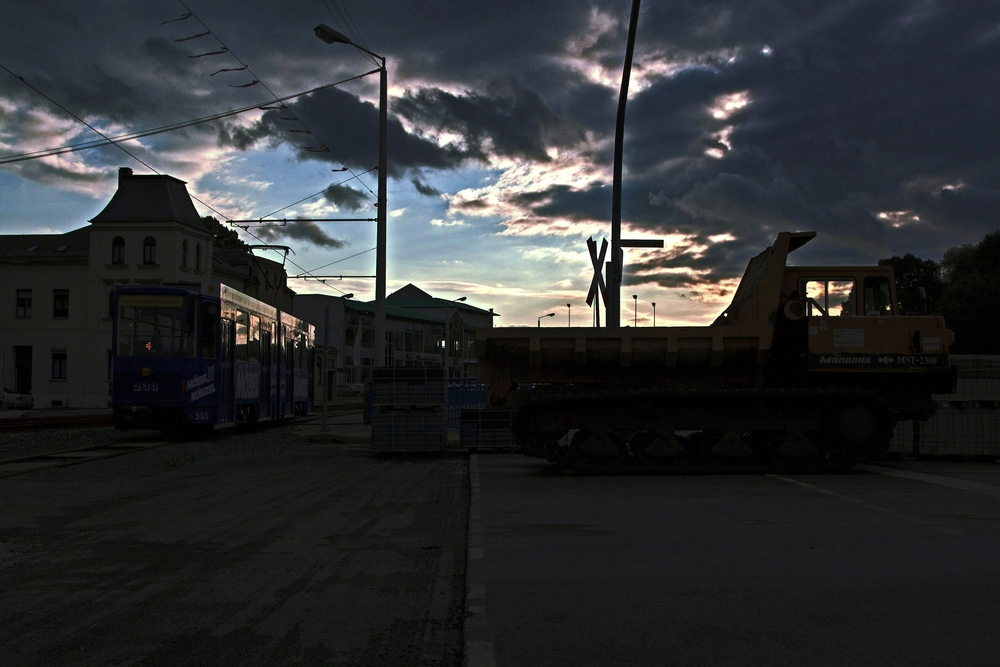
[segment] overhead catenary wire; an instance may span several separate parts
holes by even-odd
[[[1,64],[0,67],[19,80],[38,94],[81,123],[105,139],[108,143],[116,147],[157,175],[162,175],[159,171],[107,136],[61,104],[57,102]],[[228,218],[215,208],[195,195],[189,193],[189,196],[224,219]],[[307,273],[312,273],[292,260],[286,260],[302,272]],[[262,243],[265,243],[263,239],[244,228],[245,232]],[[327,285],[332,288],[343,293],[339,288]]]
[[[259,103],[207,116],[131,133],[52,148],[0,157],[0,164],[12,163],[105,146],[124,141],[128,141],[182,129],[259,109],[274,102]],[[365,77],[379,71],[374,70],[362,74],[280,98],[280,102],[293,99],[322,90]],[[17,78],[37,92],[40,92],[22,78],[0,64],[1,68]],[[369,173],[373,168],[361,173],[361,175]]]
[[[269,93],[277,101],[278,97],[249,66],[234,52],[228,46],[192,9],[182,0],[178,0],[179,4],[206,30],[215,38],[226,52],[230,55]],[[328,145],[299,118],[291,108],[283,107],[290,113],[296,116],[296,120],[307,132],[318,140],[324,152],[330,152],[333,158],[345,166],[353,176],[354,171],[330,149]],[[369,186],[359,179],[360,183],[367,189],[372,196],[376,196]]]

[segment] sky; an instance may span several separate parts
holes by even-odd
[[[7,0],[0,5],[0,66],[0,98],[0,233],[66,232],[86,225],[113,196],[120,166],[184,179],[200,213],[222,219],[375,217],[378,91],[376,67],[351,45],[325,44],[312,31],[324,22],[386,58],[389,84],[388,173],[388,290],[412,283],[437,296],[496,310],[496,326],[547,324],[589,326],[594,314],[585,301],[594,273],[585,241],[610,237],[614,130],[631,2],[623,0],[413,2],[405,0],[347,0],[131,2],[99,0],[83,3]],[[798,264],[867,264],[908,251],[928,260],[1000,228],[1000,123],[1000,4],[989,2],[902,1],[644,0],[641,7],[626,116],[622,216],[624,238],[664,239],[664,249],[626,249],[621,322],[649,326],[656,303],[656,324],[707,324],[725,308],[748,261],[783,231],[816,231],[819,236],[789,259]],[[239,231],[247,242],[289,245],[288,274],[345,277],[291,280],[295,291],[374,298],[374,274],[375,225],[368,222],[290,222]],[[52,101],[109,136],[128,135],[245,108],[249,111],[120,143],[133,157],[112,145],[17,161],[11,157],[101,139]],[[277,105],[275,99],[338,83]]]

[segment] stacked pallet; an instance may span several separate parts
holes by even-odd
[[[443,368],[427,367],[418,368],[390,367],[373,369],[370,393],[373,411],[371,445],[372,451],[387,452],[414,451],[444,451],[447,439],[446,414],[447,386]]]
[[[513,449],[515,445],[512,433],[513,411],[509,410],[481,409],[474,408],[461,410],[460,435],[460,443],[462,448],[477,449]]]

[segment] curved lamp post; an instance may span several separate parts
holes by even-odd
[[[352,45],[380,61],[380,89],[379,122],[377,213],[376,248],[376,277],[374,325],[375,367],[385,366],[386,288],[387,261],[386,256],[386,216],[387,208],[386,199],[387,177],[387,74],[385,58],[351,41],[348,37],[324,24],[319,24],[313,29],[316,36],[328,44],[340,43]]]
[[[541,319],[548,317],[553,317],[557,314],[554,312],[537,317],[537,325],[540,329],[540,323]]]

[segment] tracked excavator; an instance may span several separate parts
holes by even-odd
[[[780,232],[772,245],[750,260],[730,305],[710,325],[625,328],[480,328],[476,343],[480,381],[489,385],[492,407],[515,410],[513,432],[521,451],[585,471],[684,472],[827,470],[848,467],[887,450],[897,420],[929,418],[935,409],[932,394],[953,392],[956,377],[947,352],[955,337],[939,316],[901,312],[891,266],[788,266],[787,256],[817,236],[814,232]]]

